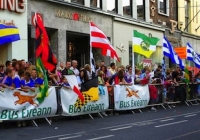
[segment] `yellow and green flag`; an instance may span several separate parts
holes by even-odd
[[[135,30],[133,32],[133,52],[143,55],[148,58],[151,58],[149,57],[153,54],[152,53],[156,51],[156,46],[159,40],[158,38],[153,37],[149,37],[144,34],[141,33]]]
[[[46,96],[47,98],[48,94],[48,81],[46,71],[43,64],[41,59],[40,58],[39,56],[36,61],[36,68],[38,75],[38,77],[43,79],[44,81],[43,86],[42,84],[39,88],[40,92],[37,96],[37,99],[39,103],[42,103],[44,100]]]

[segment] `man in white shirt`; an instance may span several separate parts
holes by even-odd
[[[78,63],[76,60],[72,60],[72,67],[70,68],[74,73],[76,76],[79,76],[79,70],[77,69]]]

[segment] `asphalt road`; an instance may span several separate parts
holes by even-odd
[[[94,121],[87,116],[83,116],[83,119],[77,118],[52,118],[52,125],[49,125],[44,119],[36,120],[38,127],[29,126],[23,127],[18,128],[15,123],[12,122],[0,124],[0,140],[69,140],[123,140],[186,140],[200,140],[200,105],[195,106],[179,106],[175,108],[165,110],[160,108],[157,112],[146,110],[148,109],[143,110],[143,113],[139,113],[139,110],[135,115],[130,112],[123,112],[116,116],[110,116],[102,118],[97,115],[93,115],[94,117]]]

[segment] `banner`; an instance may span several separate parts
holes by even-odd
[[[116,85],[114,88],[114,98],[115,110],[130,110],[135,109],[144,108],[148,105],[150,98],[148,85],[143,86],[139,85],[126,86]]]
[[[143,68],[147,67],[146,66],[150,68],[151,68],[152,64],[152,60],[150,59],[143,59]]]
[[[33,119],[42,118],[53,116],[56,114],[57,108],[56,92],[55,87],[50,87],[48,90],[48,94],[47,96],[42,103],[40,103],[37,101],[37,97],[39,94],[39,87],[38,89],[37,87],[35,92],[25,92],[17,90],[14,90],[4,89],[4,92],[0,91],[0,120],[29,120]]]
[[[101,112],[108,109],[109,105],[109,101],[108,96],[107,87],[103,87],[103,89],[105,92],[105,94],[103,95],[99,95],[99,96],[98,100],[93,100],[93,97],[89,95],[87,95],[83,93],[84,98],[84,102],[82,103],[78,96],[73,90],[65,88],[61,88],[60,92],[61,98],[61,102],[63,111],[62,115],[65,116],[74,116],[86,114],[89,114]]]

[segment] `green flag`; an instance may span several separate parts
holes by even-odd
[[[48,81],[46,71],[40,58],[39,56],[36,61],[36,68],[38,75],[38,77],[43,79],[44,81],[43,86],[42,84],[39,88],[40,92],[37,96],[37,99],[39,103],[42,103],[44,100],[46,96],[47,98],[48,94]]]

